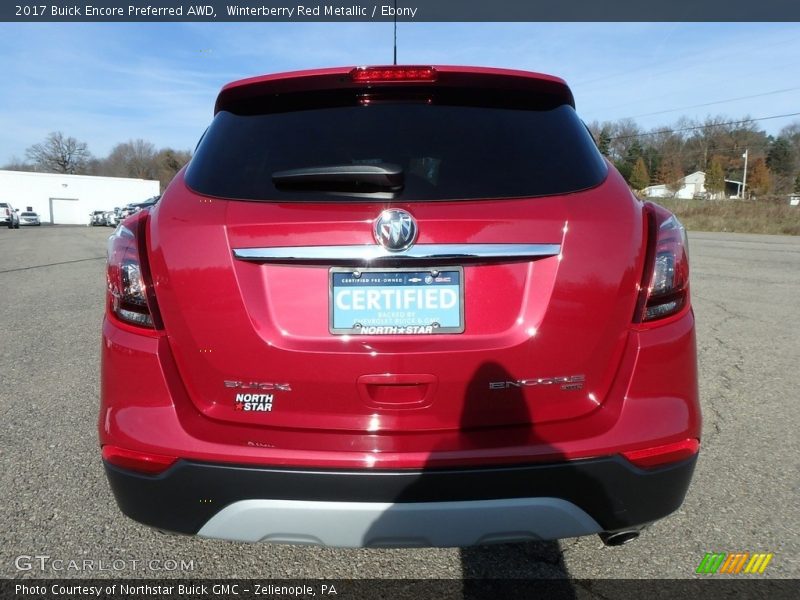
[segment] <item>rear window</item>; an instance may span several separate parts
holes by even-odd
[[[21,216],[36,216],[36,213],[32,212],[23,212],[22,211]]]
[[[390,102],[368,105],[340,106],[259,114],[250,110],[237,114],[219,111],[200,143],[186,173],[186,183],[197,192],[218,197],[249,200],[310,201],[353,200],[358,196],[344,192],[278,190],[272,182],[273,172],[334,165],[400,165],[404,172],[404,188],[392,196],[403,201],[418,201],[540,196],[575,192],[601,184],[608,171],[590,135],[570,105],[561,105],[529,110],[516,107],[439,105],[422,102]]]

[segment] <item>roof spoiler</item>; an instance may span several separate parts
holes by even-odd
[[[487,68],[483,67],[437,66],[420,67],[392,66],[397,69],[430,69],[436,73],[435,79],[422,82],[413,78],[396,81],[365,81],[352,75],[368,68],[350,66],[337,68],[289,72],[255,77],[232,82],[223,87],[216,100],[215,113],[229,109],[240,102],[262,97],[301,92],[367,89],[374,90],[383,90],[400,86],[425,84],[435,88],[480,88],[502,92],[524,92],[547,95],[555,98],[561,103],[575,107],[574,96],[564,80],[550,75],[518,70]],[[386,70],[391,67],[378,67]]]

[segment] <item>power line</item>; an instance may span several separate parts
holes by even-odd
[[[654,112],[640,114],[624,118],[636,118],[664,114],[684,110],[709,106],[742,100],[791,92],[792,91],[800,90],[800,87],[794,87],[774,91],[739,97],[698,104],[672,109],[663,110]]]
[[[713,147],[706,150],[699,148],[685,148],[670,150],[655,150],[649,146],[640,155],[644,157],[662,157],[673,156],[696,155],[702,154],[707,151],[709,155],[737,154],[741,154],[746,147],[753,151],[761,151],[765,153],[769,150],[770,146],[768,142],[749,142],[743,145],[727,144]]]
[[[795,116],[800,115],[800,112],[789,113],[764,117],[746,119],[737,121],[733,121],[686,127],[682,128],[661,130],[634,134],[611,137],[610,140],[628,139],[661,134],[677,133],[687,131],[697,130],[729,125],[738,125],[748,123]]]

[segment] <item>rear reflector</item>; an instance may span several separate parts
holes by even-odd
[[[687,459],[698,453],[700,444],[698,439],[691,438],[678,442],[661,446],[625,452],[621,453],[626,459],[638,467],[645,468],[651,468]]]
[[[412,82],[421,81],[432,82],[437,79],[437,73],[436,69],[432,67],[412,66],[386,66],[382,67],[361,67],[353,69],[350,73],[351,80],[355,82],[364,83],[369,82],[373,83],[384,82]]]
[[[160,473],[164,471],[177,461],[177,457],[146,453],[139,452],[108,445],[102,447],[102,456],[104,460],[113,465],[121,468],[152,475]]]

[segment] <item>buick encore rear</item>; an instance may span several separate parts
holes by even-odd
[[[107,478],[123,514],[160,530],[232,540],[316,544],[347,547],[458,546],[599,534],[609,546],[634,539],[643,527],[676,511],[688,490],[699,448],[701,420],[698,402],[694,318],[690,302],[687,238],[674,214],[634,196],[625,181],[600,153],[575,110],[572,92],[560,78],[533,73],[490,68],[393,66],[326,69],[256,77],[228,84],[218,94],[214,117],[188,166],[177,175],[157,204],[124,220],[108,241],[107,308],[102,331],[102,382],[99,435]]]

